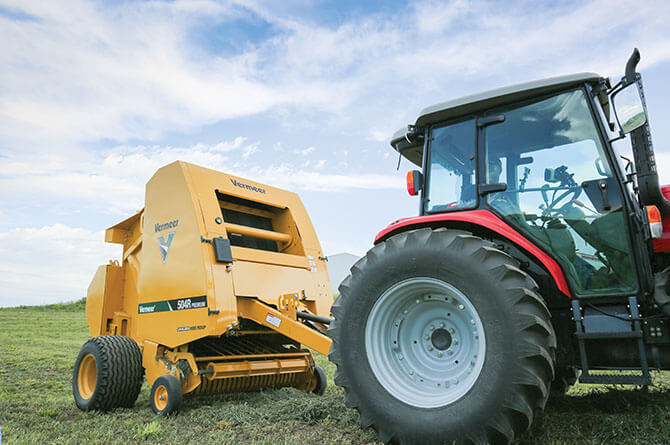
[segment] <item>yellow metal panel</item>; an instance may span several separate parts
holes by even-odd
[[[138,304],[212,295],[213,291],[209,273],[210,263],[205,261],[205,255],[212,247],[201,242],[202,222],[198,205],[183,163],[175,162],[158,170],[148,183],[146,189],[146,202],[144,212],[143,244],[137,256],[141,265],[138,275]],[[133,311],[139,322],[138,336],[171,347],[175,347],[206,335],[210,321],[207,308],[148,313],[140,313],[137,307]]]
[[[226,223],[225,226],[227,232],[250,236],[279,242],[288,243],[291,241],[291,236],[288,234],[260,229],[231,223]]]
[[[318,270],[314,272],[304,269],[285,267],[275,265],[254,263],[243,261],[235,261],[232,272],[234,277],[235,293],[240,296],[256,297],[270,304],[276,304],[277,299],[280,295],[304,291],[307,301],[317,301],[315,313],[318,315],[329,316],[329,312],[332,301],[332,295],[328,278],[325,270]]]
[[[89,323],[89,331],[92,336],[102,335],[107,333],[107,319],[114,319],[114,312],[121,308],[123,296],[124,272],[122,267],[115,263],[112,263],[98,268],[94,277],[88,289],[87,296],[86,312]]]
[[[236,246],[232,248],[233,257],[237,260],[240,260],[259,263],[272,264],[291,267],[309,269],[310,267],[307,257],[254,249]]]
[[[102,313],[105,294],[105,283],[107,266],[99,266],[88,288],[86,303],[86,314],[88,322],[90,334],[93,337],[101,334],[102,318]]]
[[[249,319],[283,334],[292,339],[325,355],[328,355],[331,343],[330,338],[306,326],[301,323],[290,319],[285,315],[279,311],[266,305],[255,299],[238,297],[237,305],[240,317]]]
[[[209,363],[206,369],[212,373],[205,376],[210,380],[240,377],[247,377],[265,375],[304,373],[310,371],[310,361],[306,358],[287,358],[283,359],[278,359],[254,361],[247,361],[227,363]]]

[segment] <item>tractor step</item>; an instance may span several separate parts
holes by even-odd
[[[643,336],[642,332],[631,331],[629,332],[608,332],[592,332],[586,333],[582,332],[578,332],[575,334],[578,339],[590,340],[597,339],[631,339],[642,338]]]
[[[583,376],[579,378],[580,383],[589,384],[601,384],[624,385],[647,385],[651,384],[651,378],[643,375],[611,374],[590,374],[587,376]]]
[[[591,384],[649,385],[652,383],[647,360],[643,332],[640,321],[640,316],[636,297],[628,297],[628,304],[609,308],[612,313],[592,306],[585,310],[576,299],[572,301],[573,318],[576,325],[575,335],[578,343],[581,367],[580,383]],[[613,340],[615,339],[624,339],[635,340],[640,361],[639,370],[642,374],[591,374],[589,368],[586,345],[586,341],[599,340]]]

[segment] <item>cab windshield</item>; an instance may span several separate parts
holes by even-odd
[[[560,264],[574,291],[581,296],[632,293],[637,289],[620,190],[609,164],[584,91],[578,89],[547,98],[488,111],[485,115],[504,115],[505,120],[484,128],[484,172],[480,176],[480,184],[506,184],[506,191],[486,195],[486,205],[507,222],[548,253]],[[428,174],[426,212],[478,207],[474,182],[476,126],[473,119],[433,129]]]

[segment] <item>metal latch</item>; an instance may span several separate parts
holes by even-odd
[[[207,239],[201,236],[201,242],[206,243],[212,244],[214,248],[215,256],[217,262],[224,263],[232,263],[233,259],[230,241],[229,239],[222,237],[215,237],[212,239]]]

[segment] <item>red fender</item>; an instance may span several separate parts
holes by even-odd
[[[506,238],[532,255],[543,264],[554,280],[559,290],[571,299],[572,297],[562,270],[556,261],[503,221],[492,212],[488,210],[474,210],[451,213],[445,213],[405,218],[395,221],[376,235],[374,243],[376,244],[395,234],[412,228],[426,226],[432,223],[452,221],[465,222],[491,230]]]
[[[662,221],[663,229],[662,235],[660,239],[653,239],[653,248],[654,252],[658,253],[663,252],[670,252],[670,215],[663,217]],[[670,185],[665,185],[661,187],[662,192],[666,199],[670,199]]]

